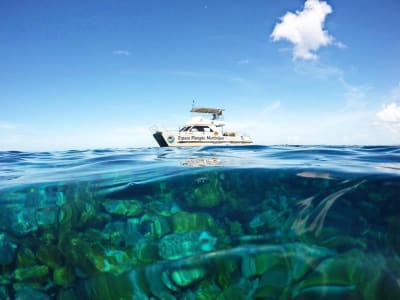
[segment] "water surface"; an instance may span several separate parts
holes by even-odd
[[[12,151],[0,153],[0,299],[147,299],[400,299],[400,147],[245,146],[241,147],[169,148],[114,149],[32,153]]]

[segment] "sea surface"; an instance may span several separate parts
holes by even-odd
[[[0,152],[0,299],[36,300],[49,299],[69,300],[76,299],[183,299],[187,300],[284,299],[308,300],[319,299],[339,300],[346,299],[400,299],[400,147],[373,146],[367,147],[287,146],[244,146],[236,147],[109,149],[59,152]]]

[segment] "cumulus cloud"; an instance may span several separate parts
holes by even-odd
[[[287,40],[294,44],[293,49],[293,60],[302,59],[306,60],[315,59],[318,57],[315,53],[321,46],[326,46],[333,43],[334,39],[324,28],[325,19],[328,14],[332,13],[332,8],[327,2],[316,0],[306,0],[303,11],[296,11],[295,13],[287,12],[284,16],[280,18],[280,22],[276,24],[271,35],[272,41]],[[345,46],[340,42],[336,44],[341,47]]]
[[[394,102],[391,103],[383,106],[381,110],[376,114],[379,120],[383,122],[390,123],[399,124],[400,126],[400,106],[396,105],[398,104]]]
[[[130,56],[131,53],[129,51],[125,50],[114,50],[113,53],[114,55],[125,56]]]
[[[393,134],[396,140],[396,143],[398,143],[400,136],[400,82],[391,92],[389,96],[385,97],[388,104],[383,105],[381,109],[376,113],[376,117],[378,121],[376,124],[380,125]]]

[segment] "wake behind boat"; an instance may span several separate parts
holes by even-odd
[[[185,146],[194,147],[210,145],[246,145],[254,143],[249,136],[235,132],[225,132],[223,127],[227,124],[223,120],[223,114],[224,109],[214,108],[192,108],[191,112],[198,114],[190,119],[183,127],[178,130],[168,130],[164,131],[160,130],[153,130],[153,136],[161,148],[162,147],[174,147]]]

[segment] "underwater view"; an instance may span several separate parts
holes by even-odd
[[[400,299],[400,147],[244,146],[234,147],[113,149],[57,152],[0,152],[0,299],[61,300],[84,299],[183,299],[187,300],[292,299],[300,300],[325,299],[333,300],[352,299]]]

